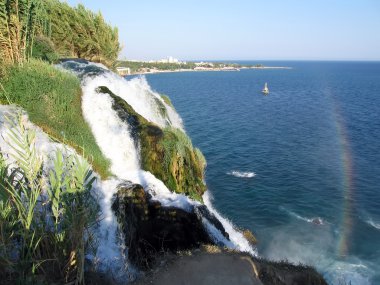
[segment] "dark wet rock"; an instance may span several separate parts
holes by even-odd
[[[105,68],[101,67],[98,65],[96,65],[89,61],[84,59],[74,58],[65,58],[59,60],[60,64],[60,66],[64,68],[65,69],[75,72],[77,75],[81,80],[85,78],[86,77],[92,77],[109,72],[111,72]]]
[[[228,234],[225,230],[222,224],[208,209],[205,205],[202,205],[195,208],[195,212],[200,218],[204,218],[208,220],[214,227],[222,233],[222,235],[228,239],[229,239],[229,235]]]
[[[118,190],[113,205],[113,209],[116,214],[121,231],[124,233],[126,246],[128,247],[128,258],[135,264],[141,268],[147,268],[160,252],[194,249],[203,244],[215,244],[209,236],[204,227],[202,220],[206,214],[211,223],[215,223],[215,227],[219,228],[226,238],[229,238],[223,227],[217,219],[203,207],[196,209],[194,208],[189,211],[174,207],[163,207],[159,201],[152,200],[152,197],[146,193],[141,185],[128,182],[124,182],[118,186]]]
[[[59,60],[60,63],[65,62],[71,61],[80,63],[84,64],[88,64],[91,62],[85,59],[79,58],[62,58],[60,59]]]
[[[306,285],[304,284],[313,285],[327,285],[327,283],[321,275],[313,268],[308,266],[302,265],[295,265],[285,261],[277,262],[270,261],[262,259],[252,258],[257,270],[258,276],[264,285]]]

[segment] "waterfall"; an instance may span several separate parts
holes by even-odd
[[[111,171],[114,176],[111,180],[105,181],[98,185],[102,198],[100,202],[104,217],[101,223],[101,234],[99,243],[98,258],[102,260],[108,260],[112,265],[112,259],[120,260],[123,250],[114,244],[118,242],[116,218],[111,209],[112,198],[115,193],[117,184],[125,180],[140,184],[152,195],[152,199],[157,200],[164,206],[175,206],[188,211],[201,204],[184,195],[174,193],[168,189],[162,181],[158,179],[151,173],[140,168],[140,153],[131,134],[131,129],[127,122],[120,119],[116,111],[112,108],[113,100],[108,94],[99,93],[95,90],[100,86],[105,86],[113,93],[125,100],[139,114],[149,121],[161,127],[170,126],[184,131],[181,118],[172,107],[165,103],[161,96],[152,90],[143,76],[127,80],[109,71],[98,64],[87,63],[63,62],[60,66],[77,74],[82,80],[82,104],[83,116],[89,125],[98,144],[103,153],[111,162]],[[204,202],[221,222],[230,236],[230,241],[226,240],[219,231],[204,218],[204,225],[211,236],[220,243],[231,248],[249,252],[255,254],[253,250],[241,233],[235,230],[232,224],[218,214],[212,207],[207,195]]]

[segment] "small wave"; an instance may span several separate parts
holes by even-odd
[[[370,218],[370,219],[367,220],[366,223],[371,226],[375,228],[376,229],[380,230],[380,223],[378,223],[374,221]]]
[[[228,175],[230,175],[241,178],[251,178],[257,175],[253,172],[246,172],[236,171],[234,170],[232,171],[227,172]]]
[[[280,209],[284,210],[286,212],[291,216],[303,221],[310,223],[312,223],[318,225],[324,225],[325,222],[324,222],[322,218],[318,217],[309,218],[298,215],[298,214],[283,207],[280,207]]]

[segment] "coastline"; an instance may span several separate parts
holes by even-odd
[[[144,75],[147,74],[168,73],[189,72],[213,72],[211,71],[218,72],[236,72],[245,69],[275,69],[288,70],[293,69],[292,67],[278,66],[259,66],[261,67],[254,66],[250,67],[243,66],[243,67],[234,68],[236,67],[215,68],[203,68],[185,69],[163,70],[158,69],[154,69],[147,71],[141,71],[135,72],[128,74],[126,74],[122,72],[117,72],[122,76]]]

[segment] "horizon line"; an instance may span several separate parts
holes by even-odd
[[[263,61],[302,61],[323,62],[380,62],[380,59],[208,59],[205,58],[201,59],[178,59],[181,61],[195,62],[196,61],[205,61],[214,62],[216,61],[221,62],[242,61],[258,61],[256,62]],[[159,59],[132,59],[121,58],[117,60],[124,61],[140,61],[161,60]]]

